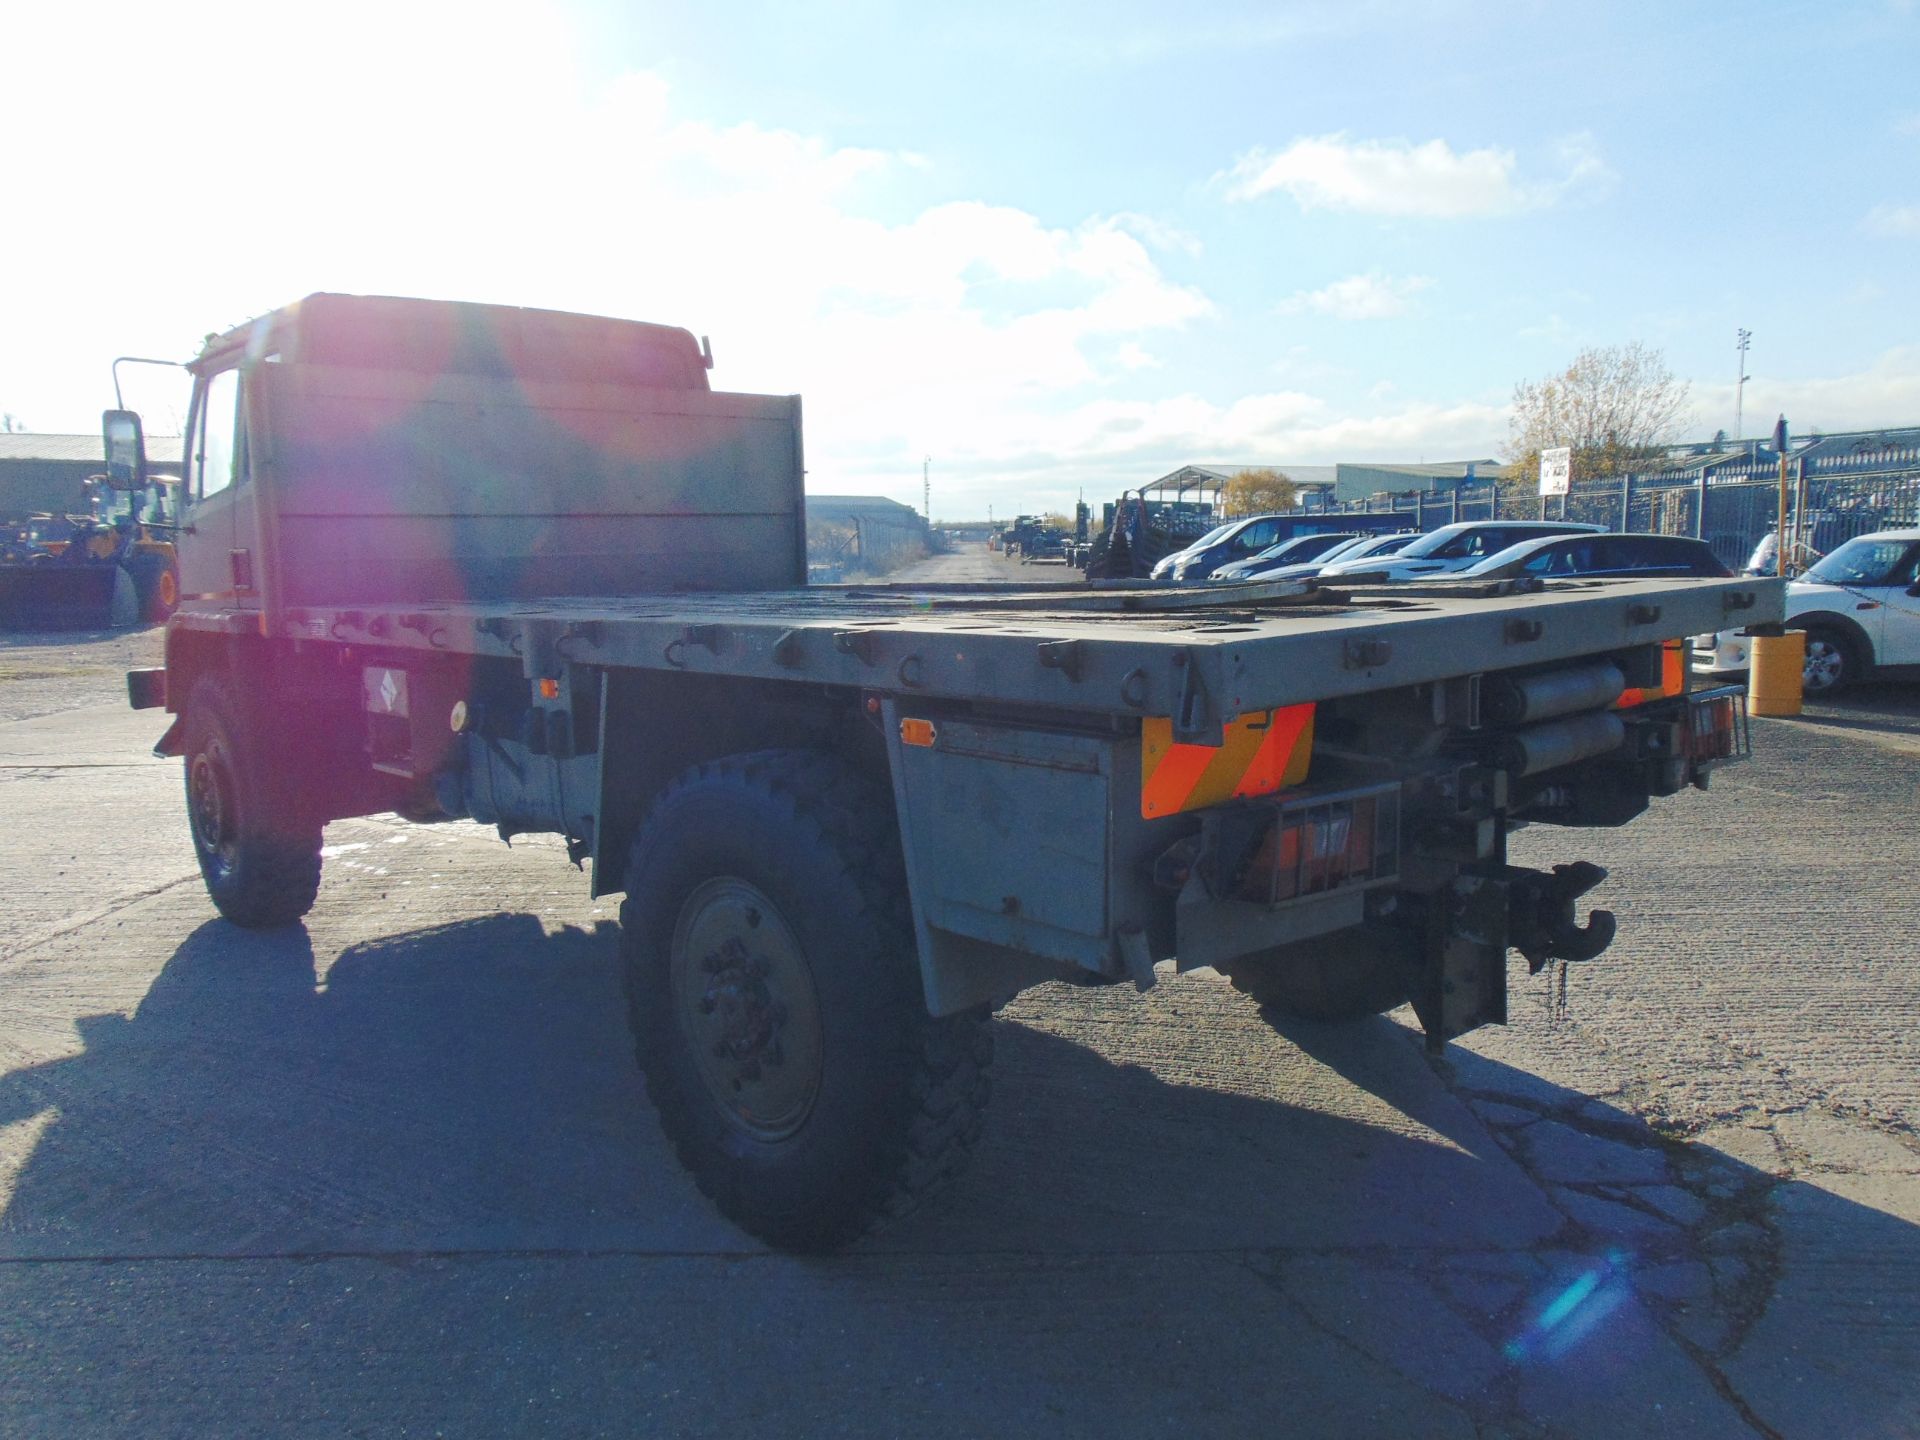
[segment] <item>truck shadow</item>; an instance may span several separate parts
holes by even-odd
[[[82,1019],[78,1052],[0,1076],[0,1181],[14,1175],[0,1220],[0,1261],[124,1260],[125,1269],[0,1263],[0,1339],[32,1337],[31,1359],[11,1371],[14,1394],[48,1406],[83,1372],[106,1406],[142,1376],[197,1374],[207,1337],[245,1353],[259,1319],[259,1283],[162,1283],[160,1272],[213,1258],[254,1267],[327,1260],[383,1296],[364,1343],[397,1348],[401,1390],[434,1385],[435,1351],[408,1336],[471,1336],[501,1383],[538,1389],[590,1363],[611,1367],[603,1399],[625,1397],[625,1358],[646,1351],[687,1390],[685,1428],[708,1429],[754,1397],[769,1405],[810,1366],[846,1386],[889,1386],[904,1366],[951,1399],[992,1387],[1013,1405],[999,1425],[1064,1400],[1111,1433],[1139,1433],[1150,1415],[1272,1416],[1272,1402],[1337,1404],[1361,1375],[1445,1397],[1477,1418],[1605,1404],[1631,1376],[1655,1377],[1669,1406],[1722,1405],[1713,1376],[1738,1356],[1792,1277],[1781,1260],[1782,1217],[1820,1240],[1824,1265],[1861,1269],[1861,1300],[1920,1274],[1920,1229],[1867,1204],[1727,1160],[1692,1159],[1629,1116],[1475,1056],[1450,1083],[1389,1020],[1343,1030],[1167,1027],[1128,1041],[1154,1068],[1112,1058],[1041,1023],[1004,1023],[996,1107],[973,1171],[950,1195],[842,1257],[809,1262],[766,1256],[708,1210],[660,1139],[630,1059],[610,928],[548,932],[536,916],[507,915],[413,931],[318,959],[304,929],[249,935],[213,921],[187,937],[132,1014]],[[1808,1354],[1852,1354],[1795,1393],[1813,1409],[1845,1399],[1853,1433],[1896,1433],[1917,1412],[1910,1366],[1878,1365],[1860,1329],[1879,1316],[1830,1297],[1823,1330],[1805,1320]],[[356,1412],[380,1405],[357,1370],[305,1359],[279,1337],[261,1353]],[[300,1277],[275,1311],[277,1327],[322,1322],[334,1301]],[[1285,1052],[1295,1093],[1260,1093],[1261,1076],[1234,1066]],[[514,1264],[521,1301],[462,1278]],[[729,1397],[702,1394],[715,1345],[728,1356]],[[1084,1002],[1109,1027],[1141,1002],[1120,994]],[[950,1412],[926,1431],[997,1428],[972,1412]],[[851,1428],[914,1431],[911,1406]],[[570,1266],[546,1293],[523,1273],[535,1263]],[[1499,1124],[1461,1098],[1501,1095]],[[91,1276],[121,1276],[111,1304]],[[580,1306],[601,1317],[582,1342]],[[1691,1433],[1719,1433],[1706,1408]]]

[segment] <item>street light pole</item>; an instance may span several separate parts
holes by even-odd
[[[923,459],[923,509],[927,523],[931,525],[930,488],[930,456]]]
[[[1737,350],[1736,419],[1734,439],[1738,443],[1742,438],[1743,410],[1743,395],[1744,385],[1749,378],[1745,370],[1747,354],[1752,336],[1752,331],[1740,327],[1737,331]]]

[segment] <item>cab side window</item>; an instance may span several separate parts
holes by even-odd
[[[239,370],[228,370],[211,377],[206,388],[196,427],[197,444],[194,462],[194,494],[203,499],[225,489],[243,477],[245,465],[244,438],[239,408]]]

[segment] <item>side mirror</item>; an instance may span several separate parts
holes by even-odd
[[[148,482],[146,457],[142,424],[138,413],[127,410],[105,410],[102,421],[108,483],[113,489],[130,492],[144,489]]]

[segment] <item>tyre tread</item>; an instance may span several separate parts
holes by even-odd
[[[222,678],[209,675],[194,687],[188,705],[187,763],[190,769],[195,748],[196,717],[212,715],[233,749],[238,783],[252,793],[252,814],[245,864],[237,869],[232,883],[218,887],[202,866],[210,899],[225,919],[246,929],[267,929],[292,924],[310,912],[317,898],[322,868],[321,827],[295,813],[284,786],[275,784],[265,757],[258,752],[259,731],[246,723],[244,707]]]
[[[671,837],[657,834],[653,821],[691,790],[713,786],[744,789],[775,801],[790,822],[816,831],[822,852],[833,855],[841,878],[861,897],[857,910],[842,917],[851,950],[902,961],[874,966],[871,982],[886,988],[885,1007],[900,1022],[889,1031],[899,1049],[894,1065],[906,1076],[911,1105],[899,1135],[876,1137],[864,1183],[855,1186],[856,1198],[836,1197],[832,1208],[802,1203],[781,1207],[748,1190],[697,1143],[688,1100],[669,1071],[671,1060],[652,1035],[646,967],[661,960],[643,956],[637,939],[624,964],[629,1019],[648,1091],[679,1158],[703,1193],[736,1224],[778,1248],[811,1251],[835,1250],[881,1222],[911,1213],[962,1173],[980,1136],[991,1087],[992,1031],[985,1009],[937,1018],[927,1013],[917,965],[904,865],[891,803],[872,785],[831,755],[811,750],[767,750],[737,755],[691,767],[663,790],[634,840],[621,915],[628,936],[641,932],[634,899],[653,848]]]

